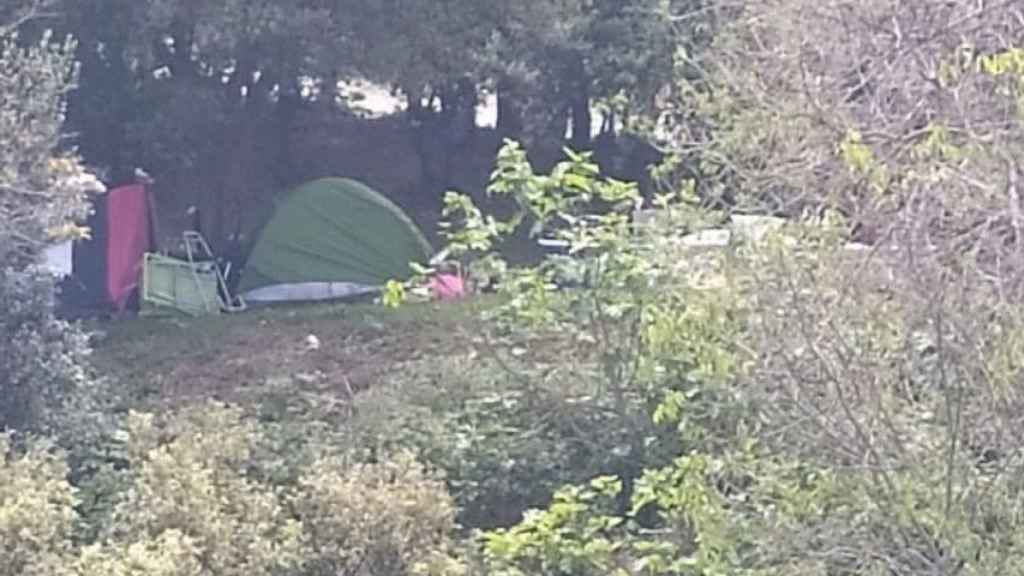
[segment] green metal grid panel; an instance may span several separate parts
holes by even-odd
[[[150,314],[171,310],[194,316],[215,315],[221,312],[217,272],[214,262],[203,262],[193,263],[157,254],[146,254],[144,262],[142,296],[143,312]]]

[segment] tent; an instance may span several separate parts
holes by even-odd
[[[239,289],[246,301],[255,302],[319,300],[347,297],[379,291],[389,279],[404,280],[412,275],[411,262],[426,262],[432,254],[431,246],[410,218],[384,196],[358,181],[341,178],[327,178],[306,183],[291,191],[279,205],[255,242],[241,277]]]
[[[72,305],[89,308],[110,308],[124,310],[136,295],[139,286],[144,256],[155,244],[152,216],[153,208],[148,190],[141,183],[116,188],[97,196],[93,203],[93,212],[86,224],[90,231],[89,239],[74,242],[72,249],[70,282],[66,283],[64,298]]]

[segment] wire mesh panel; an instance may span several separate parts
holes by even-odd
[[[218,277],[215,262],[190,262],[157,254],[146,254],[144,263],[142,299],[143,313],[151,313],[168,310],[174,310],[195,316],[218,314],[222,311],[218,289]]]

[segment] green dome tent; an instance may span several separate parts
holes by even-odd
[[[426,262],[432,254],[431,246],[410,218],[388,199],[365,185],[349,179],[327,178],[306,183],[288,194],[259,235],[243,272],[239,288],[247,301],[285,301],[330,299],[377,291],[390,279],[406,280],[412,273],[410,262]]]

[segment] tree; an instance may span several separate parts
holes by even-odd
[[[55,17],[42,22],[75,37],[75,58],[79,65],[77,88],[68,98],[68,128],[75,134],[73,142],[80,153],[91,165],[105,168],[106,178],[112,182],[124,182],[133,177],[134,168],[145,165],[139,146],[132,146],[130,127],[144,119],[146,102],[142,88],[145,78],[129,48],[138,36],[137,25],[144,3],[125,0],[84,0],[80,2],[61,4],[54,9]]]
[[[817,567],[830,573],[995,574],[1014,564],[1021,550],[1013,537],[1020,524],[1003,512],[1022,502],[1013,471],[1020,453],[1018,379],[1024,244],[1019,190],[1024,78],[1022,13],[1017,3],[957,1],[940,3],[776,1],[744,0],[715,6],[716,36],[708,51],[687,61],[698,74],[679,79],[671,151],[700,165],[703,191],[712,198],[731,190],[743,210],[786,214],[795,221],[778,242],[754,251],[746,270],[732,277],[747,297],[743,345],[752,351],[740,393],[760,407],[758,429],[763,448],[783,461],[800,462],[818,499],[798,517],[774,518],[776,536],[766,539],[751,560],[790,574]]]
[[[79,39],[77,55],[82,64],[82,88],[71,97],[72,124],[80,133],[78,140],[87,159],[109,169],[113,181],[125,181],[140,164],[157,177],[158,189],[191,196],[180,200],[200,205],[208,219],[204,228],[216,244],[243,226],[253,184],[276,190],[287,182],[287,128],[297,106],[318,96],[306,92],[302,83],[307,76],[327,87],[344,65],[350,33],[337,27],[326,2],[224,2],[212,4],[187,0],[150,0],[143,2],[61,2],[55,9],[61,29]],[[329,87],[319,97],[333,102]]]
[[[673,222],[656,230],[654,245],[631,259],[646,242],[620,217],[566,211],[567,199],[612,191],[587,178],[594,170],[579,164],[557,167],[551,177],[536,175],[521,161],[501,163],[494,192],[519,192],[542,232],[551,218],[565,221],[548,232],[567,241],[569,263],[590,273],[560,292],[552,256],[539,267],[512,270],[492,259],[504,295],[499,335],[535,334],[554,323],[557,336],[578,338],[611,369],[594,377],[613,400],[637,386],[665,400],[652,412],[656,423],[677,423],[686,455],[632,483],[605,479],[561,492],[546,511],[528,514],[519,526],[487,535],[483,574],[719,573],[780,574],[999,574],[1021,562],[1019,509],[1024,500],[1018,477],[1024,445],[1020,438],[1024,265],[1019,193],[1024,55],[1020,8],[1009,2],[892,3],[745,0],[715,5],[707,21],[717,32],[706,54],[683,54],[674,108],[665,115],[675,132],[668,149],[695,162],[708,194],[732,187],[743,209],[790,215],[767,234],[736,234],[727,246],[705,255],[690,249],[701,237],[679,238],[681,227],[701,228],[702,222]],[[508,225],[452,195],[450,209],[465,222],[450,237],[467,252],[487,251]],[[609,506],[625,491],[633,502],[629,510]],[[697,16],[678,12],[671,19],[681,25]]]
[[[424,187],[438,194],[451,183],[452,165],[460,150],[471,150],[480,89],[488,87],[497,91],[500,111],[499,130],[504,136],[539,135],[547,143],[562,143],[570,115],[575,115],[574,148],[589,148],[592,105],[598,103],[621,123],[648,109],[673,68],[666,13],[656,0],[590,3],[579,0],[545,0],[541,2],[435,1],[417,0],[377,3],[342,0],[204,3],[193,0],[98,1],[54,0],[55,26],[78,39],[76,57],[81,63],[80,88],[69,99],[69,119],[82,153],[89,162],[107,169],[111,181],[126,181],[138,165],[157,176],[156,192],[177,196],[167,205],[197,204],[206,218],[204,230],[215,244],[258,221],[252,202],[297,182],[288,148],[296,113],[330,116],[345,114],[335,89],[338,80],[364,78],[389,86],[406,97],[428,181]]]
[[[534,123],[545,128],[551,136],[561,139],[570,120],[572,127],[571,143],[577,150],[589,147],[592,127],[591,108],[598,102],[605,108],[607,116],[622,121],[651,111],[655,95],[670,82],[675,47],[671,41],[669,11],[659,1],[645,0],[585,2],[584,1],[552,1],[507,4],[493,22],[494,29],[486,63],[497,84],[499,95],[523,101],[519,104],[530,109],[529,115],[539,117]],[[612,120],[606,129],[612,130],[617,122]]]
[[[76,231],[64,226],[85,215],[85,194],[92,184],[74,157],[60,152],[65,95],[74,80],[75,67],[72,59],[73,43],[54,43],[49,34],[25,48],[17,42],[16,29],[9,27],[0,29],[0,82],[3,98],[0,102],[0,169],[0,264],[17,269],[23,269],[52,238],[69,235]]]
[[[57,42],[47,32],[34,41],[18,36],[19,28],[40,12],[42,3],[22,4],[16,24],[0,27],[0,304],[0,429],[45,426],[89,383],[82,365],[87,352],[84,335],[54,317],[54,280],[31,269],[43,248],[55,241],[83,233],[75,223],[85,216],[88,193],[102,187],[95,178],[86,173],[76,157],[62,145],[65,96],[75,82],[74,45],[71,41]]]

